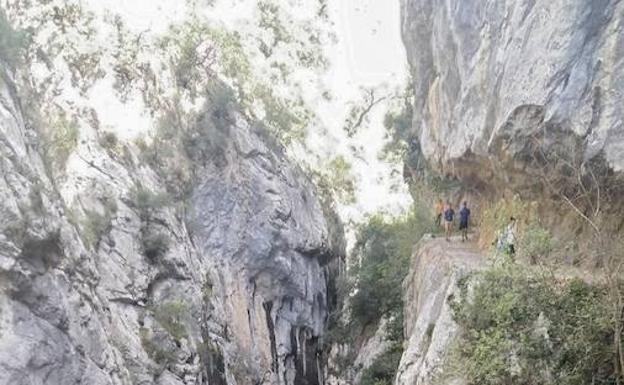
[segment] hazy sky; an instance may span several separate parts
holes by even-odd
[[[404,86],[407,74],[407,63],[400,35],[399,1],[377,0],[329,0],[339,39],[338,44],[332,49],[330,54],[332,66],[327,78],[327,83],[342,102],[334,104],[336,112],[331,111],[324,115],[325,124],[330,128],[330,132],[339,138],[342,150],[350,145],[355,145],[362,148],[364,160],[350,157],[360,180],[360,187],[357,206],[344,208],[345,215],[356,220],[361,219],[362,213],[369,213],[382,209],[396,212],[410,203],[410,199],[404,186],[397,192],[392,192],[390,186],[394,184],[402,185],[401,175],[392,175],[392,169],[401,168],[397,165],[391,166],[378,160],[378,155],[383,146],[384,130],[382,122],[386,109],[384,105],[378,105],[371,116],[369,128],[351,140],[347,139],[342,132],[342,126],[347,108],[346,102],[357,98],[361,86],[371,87],[386,84],[389,89]],[[337,120],[336,116],[344,117]]]
[[[403,81],[406,71],[406,61],[403,47],[400,39],[399,10],[399,2],[384,0],[336,0],[332,3],[337,4],[339,15],[337,20],[341,37],[342,35],[341,52],[345,58],[347,68],[355,84],[369,84],[374,85],[381,82]]]

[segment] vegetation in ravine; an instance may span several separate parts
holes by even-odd
[[[343,312],[332,316],[331,333],[335,342],[353,341],[357,336],[377,328],[381,321],[385,319],[385,336],[390,345],[388,349],[374,361],[372,365],[363,371],[361,383],[366,385],[373,384],[380,385],[392,383],[403,349],[403,309],[401,283],[407,274],[414,241],[433,228],[432,221],[426,209],[419,204],[415,204],[406,214],[393,218],[382,215],[374,215],[365,223],[358,227],[351,265],[348,271],[348,276],[341,286],[341,292],[348,297],[346,307]],[[349,366],[353,357],[342,357],[341,366]]]
[[[425,233],[433,228],[430,216],[425,208],[415,205],[404,215],[394,219],[390,219],[380,215],[373,216],[364,224],[358,228],[356,241],[353,252],[353,264],[350,269],[351,282],[353,294],[349,299],[351,321],[358,325],[363,326],[377,322],[383,317],[395,317],[402,311],[401,290],[401,284],[409,269],[409,263],[415,240],[419,239]]]

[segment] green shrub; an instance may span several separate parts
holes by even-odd
[[[187,305],[181,301],[169,301],[171,302],[166,302],[157,306],[153,309],[154,317],[160,325],[165,330],[176,340],[180,340],[187,337],[188,335],[186,328],[185,323],[189,310]]]
[[[455,319],[461,327],[461,339],[458,343],[460,359],[470,384],[487,385],[520,384],[562,384],[571,385],[616,383],[614,369],[615,350],[613,344],[615,323],[609,310],[607,293],[604,288],[591,286],[580,280],[556,280],[517,266],[504,265],[488,271],[478,276],[470,299],[467,287],[462,288],[460,298],[455,298],[451,303]]]
[[[155,193],[147,189],[140,185],[136,185],[131,192],[131,204],[137,211],[141,220],[142,224],[140,232],[141,249],[143,254],[153,263],[157,262],[168,252],[170,245],[170,239],[168,235],[157,229],[153,217],[155,212],[171,204],[171,197],[165,193]]]
[[[339,156],[326,163],[319,171],[308,167],[307,173],[311,178],[317,189],[318,193],[323,201],[331,208],[336,203],[347,204],[351,204],[355,202],[356,186],[356,179],[352,171],[352,166],[343,156]]]
[[[119,142],[117,136],[114,132],[105,132],[100,136],[99,140],[99,144],[105,149],[111,151],[115,151],[117,148]]]
[[[532,206],[528,203],[516,196],[511,199],[501,199],[486,207],[481,212],[479,228],[480,237],[479,242],[481,247],[489,247],[494,244],[496,239],[509,223],[510,217],[514,217],[518,219],[518,233],[522,232],[523,223],[528,223],[536,217]]]
[[[409,148],[408,144],[411,139],[412,134],[413,106],[413,101],[411,87],[409,89],[398,102],[396,106],[391,106],[389,110],[385,114],[383,123],[386,130],[387,141],[382,150],[381,157],[388,160],[393,160],[397,162],[401,162],[408,161],[409,152]]]
[[[214,291],[214,286],[211,279],[209,274],[206,274],[204,283],[202,285],[202,298],[207,304],[212,299]]]
[[[16,67],[21,61],[23,51],[28,41],[28,34],[24,31],[14,29],[11,25],[4,10],[0,9],[0,60],[2,60],[12,67]]]
[[[141,245],[143,254],[153,263],[157,262],[169,251],[170,243],[169,236],[148,226],[142,229],[141,234]]]
[[[400,346],[392,346],[389,350],[377,357],[369,367],[364,370],[360,381],[360,385],[393,385],[396,373],[402,354],[402,350]]]
[[[62,111],[52,122],[48,131],[44,132],[45,150],[45,158],[48,162],[48,166],[55,172],[60,172],[64,171],[68,159],[71,154],[78,145],[79,131],[78,124],[75,119],[69,117]]]
[[[510,199],[501,199],[483,210],[480,220],[480,246],[487,247],[494,245],[496,239],[507,226],[511,217],[517,218],[517,239],[516,250],[519,257],[532,263],[536,263],[539,260],[545,260],[550,254],[553,248],[553,238],[549,230],[542,225],[535,205],[530,202],[524,201],[517,197]]]
[[[96,248],[102,238],[110,227],[111,217],[105,214],[101,214],[94,210],[85,210],[85,217],[82,224],[82,234],[84,239],[89,246],[93,248]]]
[[[552,236],[549,231],[538,223],[531,223],[525,227],[520,235],[518,248],[520,256],[534,264],[539,259],[543,260],[549,255],[552,250],[553,244]]]
[[[85,218],[81,221],[82,237],[91,248],[97,248],[103,236],[109,231],[110,231],[112,219],[117,211],[117,206],[115,200],[112,198],[107,198],[103,200],[104,213],[102,214],[95,210],[85,210]]]
[[[149,221],[154,212],[170,205],[171,203],[171,199],[169,195],[165,193],[156,193],[140,185],[136,185],[130,193],[133,207],[138,211],[139,215],[143,221]]]

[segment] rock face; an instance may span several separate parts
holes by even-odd
[[[232,355],[248,352],[240,357],[237,370],[270,383],[291,384],[320,384],[324,382],[321,344],[331,307],[335,305],[335,293],[328,292],[328,284],[335,278],[336,256],[340,255],[344,247],[340,240],[332,239],[331,228],[314,193],[314,189],[297,168],[293,168],[277,148],[271,146],[268,138],[262,138],[240,120],[225,136],[229,139],[220,146],[219,160],[208,165],[193,196],[198,233],[196,241],[202,255],[211,255],[218,273],[220,305],[226,317],[221,323],[226,325],[234,341]],[[336,236],[340,229],[333,229]]]
[[[412,71],[415,95],[414,134],[422,154],[432,168],[445,174],[458,177],[470,188],[489,193],[507,188],[526,193],[542,194],[537,183],[545,167],[557,168],[555,155],[569,163],[571,173],[582,167],[606,168],[620,174],[624,167],[624,114],[619,106],[624,88],[624,33],[624,3],[613,0],[583,1],[538,0],[506,1],[453,0],[449,1],[402,0],[402,33]]]
[[[453,344],[458,336],[458,325],[454,322],[448,299],[459,292],[458,282],[469,274],[483,268],[485,263],[481,255],[475,248],[456,242],[450,244],[443,240],[434,240],[425,238],[416,247],[409,273],[403,284],[404,298],[404,327],[406,339],[405,349],[400,362],[395,383],[397,385],[420,385],[451,384],[460,385],[466,383],[457,372],[452,370],[452,360],[448,359],[454,348]]]
[[[121,151],[102,148],[93,132],[81,126],[80,137],[67,162],[65,174],[52,180],[38,128],[27,122],[11,76],[2,70],[0,85],[0,247],[0,384],[14,385],[49,384],[157,384],[161,385],[220,384],[322,384],[323,360],[322,342],[329,310],[335,302],[330,288],[338,258],[344,250],[341,228],[324,212],[309,181],[262,132],[238,116],[213,134],[224,140],[216,156],[199,168],[190,201],[185,207],[166,199],[165,189],[158,175],[140,159],[136,150],[125,145]],[[207,117],[197,124],[208,124]]]

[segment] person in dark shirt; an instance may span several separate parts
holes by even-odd
[[[461,209],[459,213],[460,217],[459,229],[461,232],[462,238],[462,242],[467,241],[468,239],[468,234],[469,220],[471,212],[467,205],[467,201],[464,201]]]
[[[445,228],[446,240],[449,241],[452,234],[452,228],[455,212],[452,207],[451,201],[447,201],[447,204],[444,211],[444,222]]]

